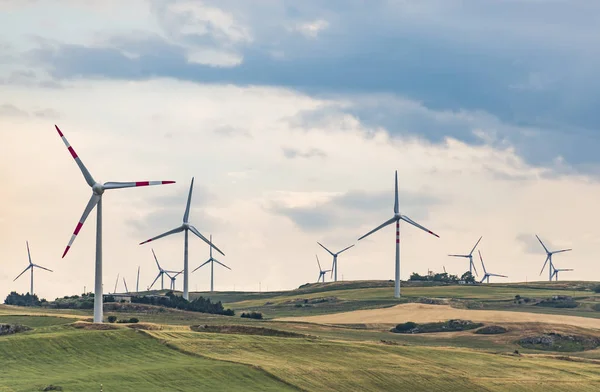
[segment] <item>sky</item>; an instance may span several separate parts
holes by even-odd
[[[215,266],[215,290],[283,290],[316,281],[319,272],[315,255],[330,269],[331,257],[317,245],[317,240],[334,251],[357,244],[338,258],[340,280],[394,279],[394,228],[390,226],[357,243],[358,238],[393,216],[394,172],[398,171],[401,212],[439,235],[438,239],[405,223],[401,224],[401,277],[444,269],[460,276],[468,267],[468,260],[448,258],[448,253],[468,253],[481,235],[480,249],[489,272],[509,275],[492,281],[538,281],[545,255],[535,233],[552,249],[574,248],[553,258],[556,267],[575,269],[561,274],[561,279],[598,281],[600,170],[600,78],[600,3],[587,0],[427,0],[233,1],[79,1],[5,0],[0,3],[0,255],[0,296],[29,290],[29,275],[13,280],[28,265],[26,244],[29,240],[33,262],[55,271],[35,270],[35,294],[48,299],[92,290],[94,279],[95,211],[87,220],[66,258],[60,258],[92,191],[53,127],[57,124],[97,181],[175,180],[177,184],[106,191],[103,198],[104,292],[112,291],[118,273],[132,289],[140,265],[140,289],[145,289],[157,274],[152,248],[165,269],[180,270],[183,265],[183,233],[140,246],[141,241],[181,225],[191,178],[195,178],[190,221],[226,254],[218,259],[233,270]],[[195,268],[208,258],[208,245],[190,236],[190,268]],[[208,291],[211,271],[205,267],[190,275],[190,290]]]

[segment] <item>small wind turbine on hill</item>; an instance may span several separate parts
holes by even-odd
[[[102,196],[105,190],[134,187],[158,185],[175,183],[175,181],[149,181],[127,182],[107,182],[103,184],[96,182],[74,150],[70,145],[60,129],[55,125],[56,130],[66,146],[68,150],[76,162],[86,181],[92,190],[92,195],[86,207],[62,256],[64,258],[70,248],[88,216],[97,205],[96,254],[95,277],[94,308],[94,323],[103,323],[103,303],[102,280]]]
[[[212,252],[212,247],[210,247],[210,256],[208,260],[192,271],[192,273],[199,269],[200,268],[209,263],[211,264],[211,270],[210,275],[211,273],[210,288],[210,292],[214,292],[214,262],[215,262],[228,269],[231,270],[231,268],[230,268],[213,257]],[[212,245],[212,235],[210,235],[210,242]]]
[[[478,275],[473,260],[472,254],[483,237],[481,236],[474,246],[469,254],[465,255],[451,254],[447,256],[454,257],[468,258],[469,260],[469,271],[472,275],[474,270],[477,276]]]
[[[439,238],[439,236],[426,228],[417,223],[405,215],[400,214],[399,210],[398,189],[398,183],[397,170],[395,173],[395,193],[394,216],[390,219],[358,239],[359,241],[364,238],[381,229],[395,222],[396,224],[396,241],[395,264],[395,297],[400,298],[400,225],[399,227],[400,219],[422,230]]]
[[[574,269],[564,269],[554,268],[554,272],[553,274],[555,278],[555,281],[558,281],[558,274],[559,272],[568,271],[574,271]]]
[[[170,272],[171,273],[175,273],[178,271],[172,271],[164,270],[160,265],[158,261],[157,257],[155,253],[152,248],[152,252],[157,266],[159,270],[159,272],[155,279],[152,283],[148,288],[148,290],[150,290],[156,282],[160,276],[161,280],[161,290],[164,290],[164,277],[165,273],[168,277]]]
[[[220,253],[225,256],[223,252],[210,241],[203,236],[194,226],[189,223],[189,217],[192,193],[193,190],[194,178],[192,178],[188,197],[182,225],[176,228],[154,237],[139,244],[141,245],[173,234],[175,234],[183,231],[185,236],[184,239],[184,283],[183,298],[189,301],[189,292],[188,285],[189,287],[188,258],[188,231],[190,231],[205,242],[211,247],[216,249]]]
[[[116,279],[114,288],[113,293],[113,294],[117,292],[117,287],[119,279],[119,274],[118,272]]]
[[[484,275],[480,283],[483,283],[485,279],[486,279],[488,284],[490,276],[501,277],[509,278],[508,277],[508,276],[498,274],[488,273],[485,267],[481,254],[482,253],[478,250],[479,255],[482,266],[483,267]]]
[[[564,252],[573,250],[571,249],[564,249],[556,251],[549,251],[548,249],[537,235],[536,233],[536,237],[540,243],[543,247],[547,255],[546,259],[542,268],[540,272],[540,276],[548,263],[549,261],[549,281],[552,281],[553,276],[559,277],[557,276],[559,275],[554,273],[554,266],[552,260],[552,256],[557,253],[561,253]]]
[[[166,272],[167,275],[170,279],[171,280],[170,285],[170,290],[174,291],[175,289],[176,277],[184,271],[182,270],[172,275],[168,272]]]
[[[347,250],[355,246],[354,244],[343,249],[342,250],[335,253],[332,252],[324,246],[321,243],[317,242],[320,246],[333,256],[333,260],[331,272],[332,272],[332,276],[334,276],[334,281],[338,282],[337,281],[337,270],[338,272],[337,263],[337,259],[338,255]]]
[[[324,284],[325,282],[325,274],[332,270],[322,270],[318,257],[318,255],[316,255],[316,257],[320,273],[318,278],[317,283],[321,280]]]
[[[33,272],[34,268],[38,268],[52,272],[54,272],[51,270],[36,264],[33,264],[32,261],[28,244],[28,241],[26,241],[28,255],[29,265],[12,281],[14,282],[29,269],[31,274],[30,279],[30,295],[34,296],[34,283]]]

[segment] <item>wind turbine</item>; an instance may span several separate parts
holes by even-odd
[[[167,272],[166,271],[167,276],[171,279],[170,288],[170,290],[174,291],[175,289],[175,281],[177,276],[183,272],[183,270],[176,273],[174,274],[176,275],[171,275]]]
[[[400,220],[404,220],[406,222],[439,238],[439,236],[426,228],[417,223],[405,215],[399,214],[398,187],[398,183],[397,170],[395,173],[395,193],[394,216],[382,224],[358,239],[359,241],[377,231],[395,222],[396,224],[396,241],[395,264],[395,297],[400,298],[400,224]]]
[[[484,271],[484,275],[480,283],[484,283],[482,282],[487,279],[487,283],[489,283],[489,277],[492,276],[499,277],[503,277],[508,278],[507,276],[498,274],[488,273],[486,270],[481,254],[482,253],[478,250],[479,255],[482,266]]]
[[[136,287],[136,293],[139,293],[139,280],[140,270],[140,266],[138,266],[137,276]]]
[[[317,283],[322,280],[323,283],[325,283],[325,274],[332,270],[322,270],[318,257],[318,255],[316,255],[316,257],[318,265],[320,272],[317,282]]]
[[[568,271],[572,271],[575,269],[562,269],[554,268],[554,272],[553,274],[555,278],[555,281],[558,281],[558,274],[559,272]]]
[[[536,233],[536,237],[546,252],[547,256],[547,257],[543,266],[540,272],[540,276],[541,275],[547,263],[549,262],[549,281],[552,281],[552,279],[554,275],[554,266],[552,262],[552,258],[553,254],[560,253],[568,251],[570,251],[573,249],[566,249],[555,251],[549,251]]]
[[[478,276],[473,259],[472,254],[483,237],[481,236],[474,246],[471,251],[468,255],[465,255],[451,254],[447,256],[453,257],[457,257],[468,258],[469,260],[469,271],[472,275],[474,269],[476,275]]]
[[[126,293],[130,293],[129,292],[126,282],[125,278],[123,276],[122,280],[123,278],[123,281],[125,288]]]
[[[333,256],[332,270],[329,270],[332,272],[332,276],[334,276],[334,281],[338,282],[337,281],[337,269],[338,271],[337,264],[337,259],[338,255],[347,250],[355,246],[354,244],[343,249],[342,250],[335,253],[332,252],[324,246],[321,243],[317,242],[320,246]]]
[[[29,265],[12,281],[14,282],[29,269],[31,270],[30,295],[34,296],[34,286],[33,271],[35,267],[52,272],[54,272],[51,270],[36,264],[33,264],[31,258],[30,252],[28,244],[28,241],[26,241],[28,255]]]
[[[97,206],[96,251],[95,274],[94,313],[94,323],[103,323],[102,261],[102,196],[105,190],[145,186],[168,184],[176,183],[173,181],[149,181],[127,182],[107,182],[103,184],[96,182],[74,150],[70,145],[60,129],[55,125],[56,130],[79,167],[87,183],[92,189],[92,195],[86,207],[62,256],[64,258],[74,241],[91,211]]]
[[[155,254],[153,249],[152,248],[152,252],[157,266],[159,270],[159,272],[155,279],[149,287],[148,290],[151,289],[158,279],[160,276],[161,280],[161,290],[164,290],[164,276],[166,273],[168,277],[169,275],[169,271],[170,273],[174,273],[177,271],[172,271],[164,270],[160,265]]]
[[[210,235],[210,245],[211,243],[210,252],[210,258],[198,267],[192,271],[192,273],[194,272],[203,266],[209,263],[211,264],[211,281],[210,292],[214,292],[214,262],[215,262],[228,269],[231,270],[231,268],[230,268],[213,257],[212,252],[212,235]],[[218,250],[216,247],[214,248]]]
[[[172,234],[178,233],[183,231],[185,235],[184,244],[184,283],[183,298],[189,301],[188,279],[189,281],[188,264],[188,231],[190,231],[204,241],[211,247],[213,247],[220,253],[225,256],[223,252],[210,241],[207,239],[192,225],[188,221],[189,217],[191,200],[194,182],[194,178],[192,178],[188,197],[182,225],[176,228],[145,241],[139,244],[141,245]]]

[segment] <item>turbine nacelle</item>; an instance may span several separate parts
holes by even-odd
[[[105,189],[103,184],[96,182],[92,187],[92,189],[93,193],[100,196],[101,195],[104,193]]]

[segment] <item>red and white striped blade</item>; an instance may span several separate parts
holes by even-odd
[[[160,185],[169,184],[174,184],[176,181],[139,181],[137,182],[108,182],[103,185],[104,189],[115,189],[135,187],[148,186]]]
[[[75,151],[71,146],[62,132],[56,124],[55,126],[56,130],[74,159],[79,167],[86,181],[90,187],[94,185],[95,181]]]
[[[181,227],[178,227],[169,231],[159,235],[140,243],[139,245],[141,245],[169,235],[181,232],[185,229],[184,228],[180,226]],[[158,265],[158,260],[157,263]],[[160,270],[160,265],[159,268]]]
[[[82,215],[65,250],[62,256],[64,258],[72,245],[76,237],[80,231],[85,221],[91,212],[100,200],[100,196],[94,193],[90,199]]]

